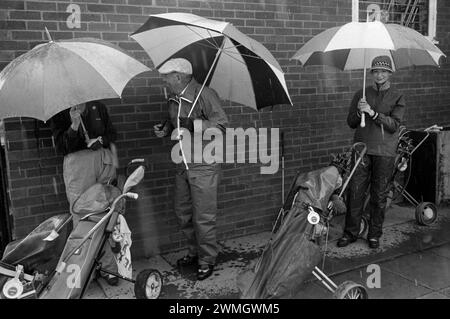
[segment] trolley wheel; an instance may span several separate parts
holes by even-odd
[[[361,219],[360,228],[358,235],[358,237],[362,238],[366,238],[367,236],[369,226],[369,222],[367,217],[365,216],[364,215]]]
[[[8,277],[0,275],[0,299],[7,299],[7,298],[3,293],[3,288],[6,283],[10,278],[11,277]]]
[[[428,226],[435,222],[437,218],[437,209],[435,205],[433,203],[429,202],[422,202],[416,207],[415,211],[415,215],[417,223],[420,225]]]
[[[341,284],[338,287],[334,293],[334,298],[337,299],[368,299],[368,295],[366,289],[361,285],[351,281],[346,281]]]
[[[137,299],[157,299],[160,295],[162,288],[163,282],[161,273],[159,271],[152,269],[146,269],[137,274],[136,281],[134,285],[134,289],[135,295]]]

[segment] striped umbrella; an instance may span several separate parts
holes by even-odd
[[[386,55],[391,57],[394,69],[398,69],[413,66],[439,66],[439,60],[444,55],[442,51],[421,34],[414,30],[397,24],[384,24],[378,21],[372,22],[351,22],[341,26],[328,29],[309,40],[292,58],[300,61],[303,66],[312,65],[329,65],[344,70],[364,69],[363,99],[365,95],[366,68],[369,68],[374,57],[381,55]]]
[[[170,58],[186,58],[192,63],[194,76],[197,81],[216,90],[221,98],[257,109],[278,104],[292,104],[288,92],[282,69],[270,52],[261,44],[245,35],[238,30],[230,23],[208,19],[196,15],[185,13],[169,13],[163,14],[151,15],[147,21],[135,32],[130,36],[142,46],[149,55],[157,69]]]

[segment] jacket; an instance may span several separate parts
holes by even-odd
[[[365,116],[366,124],[364,128],[360,127],[361,115],[358,109],[358,103],[362,96],[362,89],[355,94],[351,103],[347,119],[347,122],[350,128],[355,129],[354,142],[364,142],[367,146],[367,154],[373,155],[394,157],[396,154],[399,135],[399,127],[403,122],[405,111],[405,101],[404,96],[395,89],[391,87],[389,82],[379,87],[375,84],[366,88],[366,101],[376,113],[371,118],[366,112]]]
[[[57,150],[65,155],[82,150],[87,149],[87,147],[81,124],[76,132],[71,128],[70,109],[67,109],[55,115],[50,121],[50,125],[54,137]],[[89,136],[92,139],[101,136],[103,140],[103,148],[110,148],[110,143],[116,140],[117,134],[110,120],[106,106],[102,103],[97,101],[86,103],[86,108],[81,116]]]
[[[196,120],[201,120],[203,133],[207,128],[216,128],[224,133],[228,124],[228,119],[221,105],[221,101],[216,92],[209,87],[205,86],[202,91],[200,96],[189,118],[193,121]],[[191,109],[192,105],[201,89],[201,85],[193,78],[189,83],[184,91],[179,96],[171,95],[168,101],[168,120],[163,128],[167,135],[171,134],[173,130],[177,128],[178,108],[180,103],[180,113],[179,117],[187,117]],[[217,164],[208,164],[203,161],[200,163],[194,163],[194,155],[192,152],[191,160],[188,164],[189,169],[194,169],[207,166],[217,166]],[[195,150],[194,143],[199,141],[191,138],[191,150]],[[205,145],[211,141],[202,141],[202,150]],[[190,150],[182,148],[185,153]],[[185,164],[180,163],[179,168]],[[191,137],[194,135],[191,131]]]

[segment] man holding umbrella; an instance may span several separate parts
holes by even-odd
[[[175,179],[175,210],[181,230],[188,240],[188,254],[177,262],[179,267],[194,265],[198,265],[197,274],[198,280],[206,279],[212,274],[218,252],[216,233],[217,191],[220,168],[220,163],[206,163],[203,158],[201,163],[184,163],[178,164]],[[184,58],[175,58],[167,61],[158,70],[172,94],[168,101],[169,120],[162,124],[155,125],[154,129],[156,137],[162,137],[170,135],[174,128],[178,129],[182,128],[194,133],[194,122],[200,123],[203,131],[209,128],[217,128],[224,132],[228,122],[227,116],[222,108],[220,99],[214,90],[206,86],[201,90],[201,85],[193,78],[192,64]],[[190,148],[183,151],[190,152]],[[191,144],[196,142],[195,138]]]
[[[353,98],[347,119],[348,127],[355,129],[354,142],[364,142],[368,148],[361,164],[357,168],[350,184],[348,201],[349,207],[347,211],[344,234],[337,243],[338,247],[344,247],[356,240],[359,232],[365,196],[368,187],[370,186],[370,200],[369,204],[370,212],[369,230],[367,239],[370,248],[378,248],[387,204],[388,183],[394,168],[394,163],[399,135],[399,127],[403,121],[405,110],[405,101],[403,95],[390,86],[390,78],[393,72],[392,62],[389,56],[378,56],[373,59],[372,63],[371,74],[374,82],[372,86],[366,88],[366,99],[363,99],[363,90],[358,91]],[[364,112],[367,118],[365,127],[360,126],[361,118]]]

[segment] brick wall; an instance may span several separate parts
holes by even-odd
[[[327,28],[351,21],[351,0],[255,0],[251,1],[163,0],[92,0],[72,1],[81,7],[81,29],[69,29],[66,24],[68,1],[56,1],[0,0],[0,69],[13,59],[46,39],[44,29],[46,25],[54,39],[90,36],[110,41],[129,51],[133,56],[151,67],[151,62],[138,44],[127,36],[146,21],[149,14],[180,11],[231,22],[244,33],[263,43],[275,56],[286,73],[287,85],[295,106],[277,106],[259,112],[227,103],[225,109],[233,127],[280,127],[285,134],[286,149],[285,162],[285,176],[286,192],[297,171],[307,171],[324,165],[329,162],[331,155],[350,145],[352,133],[344,123],[352,94],[362,86],[362,71],[342,72],[326,67],[309,67],[305,69],[289,59],[308,39]],[[151,164],[144,180],[137,189],[141,196],[139,200],[128,204],[127,218],[133,233],[135,255],[149,255],[157,252],[183,248],[183,238],[178,230],[172,207],[174,167],[170,160],[171,141],[158,139],[152,135],[150,128],[165,117],[165,106],[162,82],[153,70],[134,79],[126,86],[122,99],[107,100],[112,120],[119,132],[118,146],[121,167],[134,157],[146,157]],[[68,211],[62,178],[62,158],[55,153],[49,129],[45,123],[23,118],[6,120],[6,149],[8,158],[11,211],[14,217],[14,238],[22,237],[40,222],[49,216]],[[274,175],[259,175],[259,164],[225,164],[219,191],[218,231],[220,239],[269,230],[281,204],[281,171]],[[411,128],[421,128],[437,123],[444,126],[450,124],[449,64],[445,63],[441,69],[421,68],[397,72],[393,79],[406,95],[408,104],[407,125]],[[450,2],[438,1],[438,39],[442,50],[448,54],[450,50]]]

